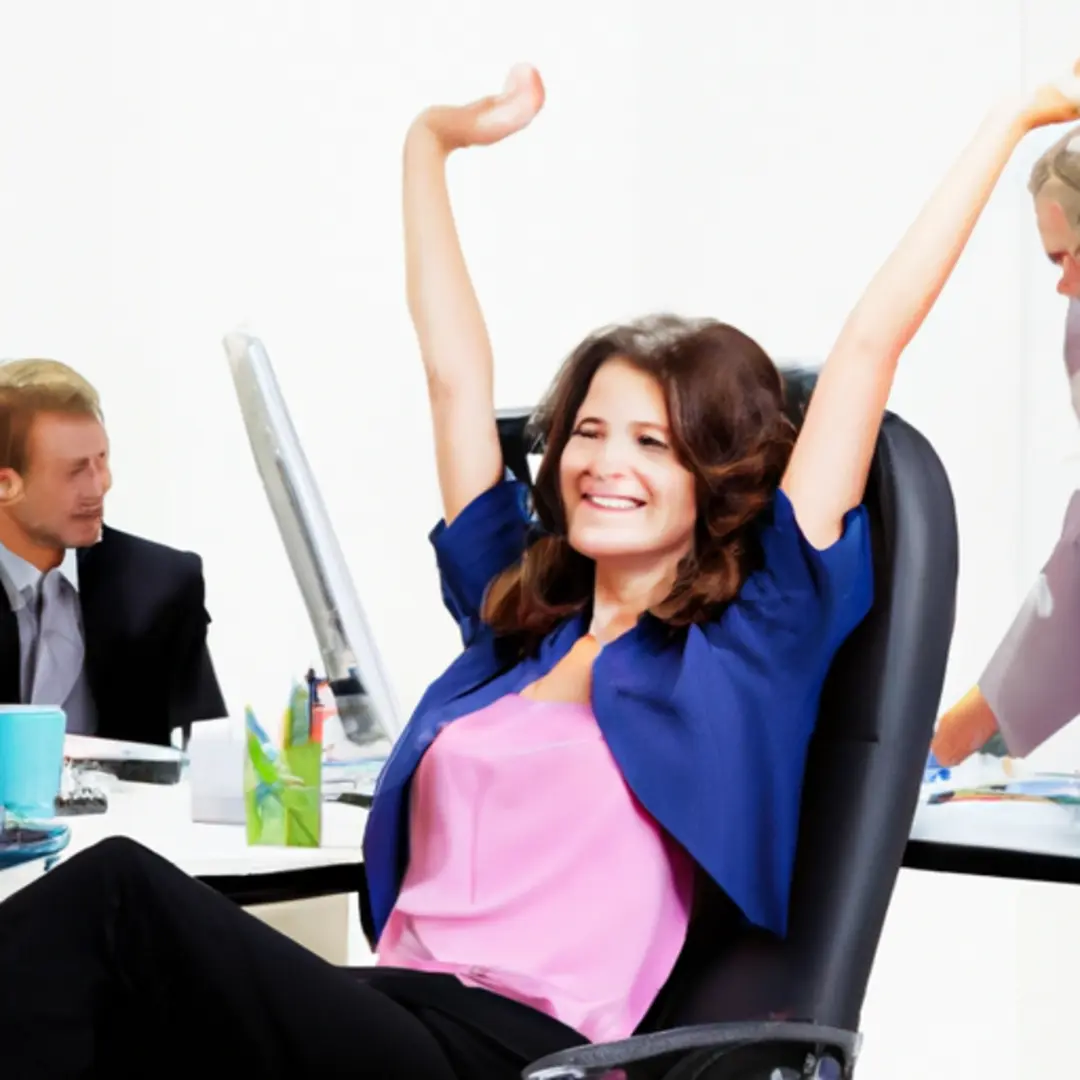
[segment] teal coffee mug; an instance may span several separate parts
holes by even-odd
[[[8,816],[23,821],[39,818],[52,818],[55,814],[55,801],[60,789],[63,766],[66,716],[62,708],[36,705],[0,705],[0,806]]]

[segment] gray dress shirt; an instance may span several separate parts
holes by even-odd
[[[96,711],[84,665],[84,639],[78,591],[77,551],[69,549],[59,567],[45,574],[0,544],[0,579],[17,620],[20,646],[20,695],[23,703],[59,705],[66,711],[68,733],[94,734],[97,728]]]

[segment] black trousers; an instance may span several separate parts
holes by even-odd
[[[486,990],[467,988],[453,977],[387,969],[349,970],[328,964],[135,842],[115,837],[73,857],[0,904],[0,1075],[6,1080],[38,1080],[164,1076],[244,1076],[298,1080],[348,1077],[357,1080],[515,1080],[530,1060],[586,1041],[582,1035],[539,1012]]]

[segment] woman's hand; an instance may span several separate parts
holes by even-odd
[[[1034,91],[1026,105],[1025,116],[1028,127],[1032,129],[1058,123],[1065,123],[1080,120],[1080,59],[1073,66],[1071,71],[1060,78],[1039,87]]]
[[[977,752],[991,739],[998,729],[997,721],[978,687],[974,687],[952,708],[941,717],[931,745],[931,751],[938,762],[944,766],[956,766]]]
[[[424,111],[413,124],[413,131],[435,139],[444,152],[476,145],[491,145],[525,128],[535,117],[543,106],[545,95],[543,83],[536,69],[526,64],[520,64],[512,68],[501,93],[460,106],[433,106]]]

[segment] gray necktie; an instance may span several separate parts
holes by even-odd
[[[41,584],[41,604],[31,703],[63,707],[82,669],[84,646],[73,617],[74,611],[65,592],[69,587],[58,568],[44,574]]]

